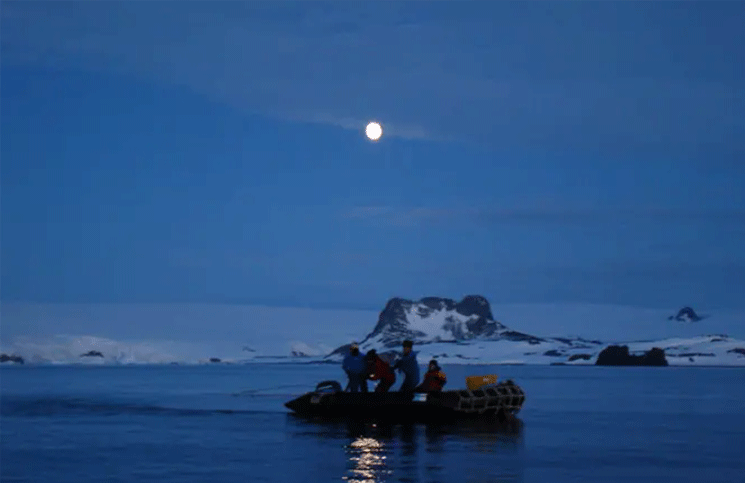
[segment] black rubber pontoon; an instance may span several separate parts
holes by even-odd
[[[363,393],[343,392],[339,383],[335,381],[325,381],[317,385],[316,390],[305,394],[286,403],[285,406],[297,414],[304,416],[330,418],[351,418],[363,420],[415,422],[437,422],[470,419],[503,420],[514,417],[520,410],[525,400],[525,395],[522,389],[511,381],[507,381],[471,391],[466,389],[427,393],[413,393],[397,392],[377,393],[373,392]]]

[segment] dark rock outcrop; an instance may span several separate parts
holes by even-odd
[[[606,366],[667,366],[668,364],[663,350],[659,348],[653,348],[640,356],[630,354],[627,346],[621,346],[613,345],[601,350],[595,365]]]
[[[592,356],[588,354],[572,354],[568,359],[569,363],[577,360],[591,360]]]
[[[209,360],[210,363],[220,363],[222,362],[220,358],[215,357],[211,357]]]
[[[559,337],[555,337],[552,339],[558,341],[567,345],[571,345],[573,341],[572,339]]]
[[[745,348],[736,348],[729,350],[726,352],[730,353],[734,353],[739,354],[745,356]]]
[[[699,321],[704,318],[700,316],[690,307],[682,307],[675,316],[669,316],[667,320],[674,320],[684,322],[695,322]]]
[[[494,318],[490,309],[489,303],[484,297],[476,295],[470,295],[463,298],[460,302],[455,305],[455,309],[457,312],[466,316],[477,315],[479,318],[491,320]]]
[[[0,363],[13,362],[13,363],[24,364],[24,360],[21,356],[13,355],[14,354],[9,355],[2,353],[4,354],[0,354]]]
[[[505,331],[500,334],[501,338],[506,340],[522,342],[527,342],[532,345],[537,345],[545,340],[531,335],[530,335],[515,331],[509,330],[511,331]]]
[[[563,354],[556,350],[550,350],[543,353],[544,356],[555,357],[561,357],[564,355]]]
[[[88,352],[80,355],[79,357],[98,357],[103,358],[104,356],[100,351],[92,350]]]

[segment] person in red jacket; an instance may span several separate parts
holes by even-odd
[[[445,374],[442,371],[436,360],[432,359],[429,363],[428,370],[424,377],[423,382],[414,390],[417,392],[441,392],[447,381]]]
[[[372,380],[380,380],[375,389],[375,392],[387,392],[395,382],[395,374],[388,363],[379,357],[374,349],[371,349],[366,355],[369,378]]]

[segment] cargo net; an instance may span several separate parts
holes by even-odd
[[[489,413],[496,413],[501,410],[514,414],[520,410],[525,400],[525,395],[522,389],[511,381],[507,381],[494,385],[473,390],[461,390],[455,391],[458,398],[456,403],[453,408],[459,412],[480,414]]]

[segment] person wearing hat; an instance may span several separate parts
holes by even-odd
[[[360,353],[358,344],[354,342],[350,346],[349,352],[345,357],[342,365],[344,370],[347,375],[349,380],[347,388],[350,392],[368,392],[367,381],[367,365],[365,359]]]
[[[435,359],[432,359],[429,363],[427,372],[422,383],[416,389],[417,392],[440,392],[448,380]]]
[[[373,380],[377,380],[381,381],[375,386],[375,392],[387,392],[395,382],[395,374],[388,363],[379,356],[373,348],[366,355],[369,379]]]
[[[409,392],[414,391],[420,380],[419,366],[416,357],[416,352],[413,351],[413,342],[410,340],[403,340],[403,356],[394,364],[393,369],[397,369],[404,374],[404,380],[399,390],[402,392]]]

